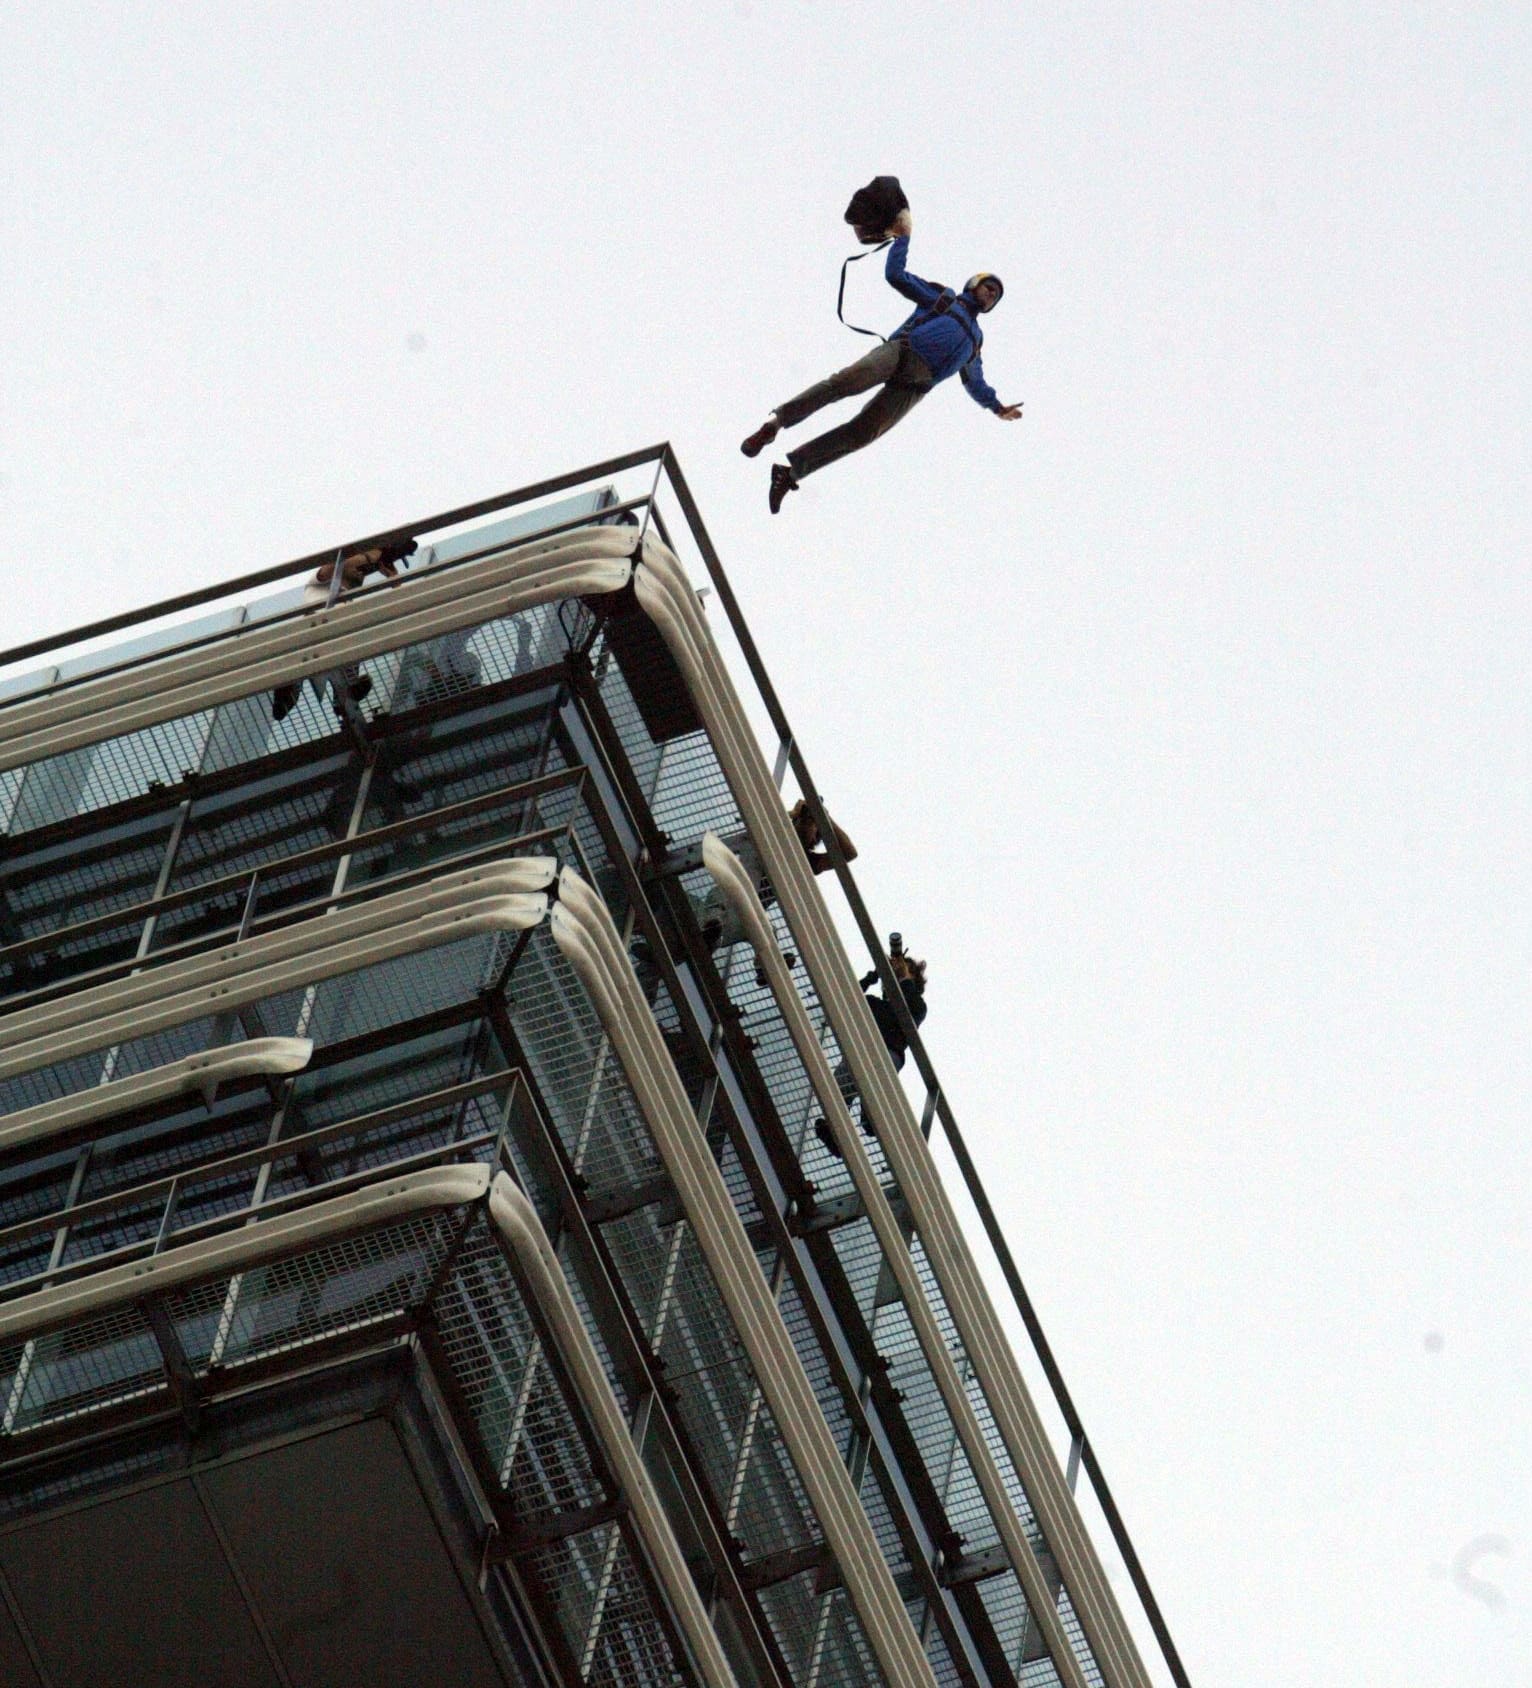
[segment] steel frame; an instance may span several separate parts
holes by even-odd
[[[676,500],[691,538],[704,563],[777,737],[776,769],[778,784],[790,768],[817,819],[838,879],[896,1012],[903,1008],[899,992],[891,986],[881,938],[819,803],[817,788],[678,463],[668,444],[659,444],[356,541],[356,546],[410,537],[499,512],[653,463],[655,480],[648,497],[629,500],[617,508],[644,511],[644,521],[668,539],[658,498],[663,485]],[[926,1090],[924,1114],[927,1127],[939,1120],[1070,1438],[1070,1469],[1084,1469],[1167,1667],[1178,1688],[1189,1688],[1189,1679],[1066,1384],[928,1054],[914,1025],[905,1025],[909,1044]],[[243,577],[0,653],[0,667],[285,580],[332,558],[330,549]],[[312,761],[315,745],[306,745],[277,755],[296,764]],[[251,776],[248,764],[218,777],[220,786],[237,786]],[[152,796],[134,800],[131,807],[148,811],[163,806],[163,799]],[[375,759],[375,749],[365,743],[357,747],[368,765]]]

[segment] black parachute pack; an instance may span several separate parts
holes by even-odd
[[[878,176],[853,194],[844,214],[844,220],[852,226],[861,244],[872,246],[886,243],[887,231],[900,213],[910,207],[897,176]]]
[[[844,213],[844,220],[851,225],[859,241],[876,252],[889,245],[888,229],[900,213],[909,208],[909,202],[896,176],[878,176],[854,193]],[[870,256],[872,252],[861,252],[847,257],[842,266],[837,304],[837,315],[842,324],[855,332],[881,339],[886,338],[873,330],[847,323],[843,313],[845,285],[849,263]]]

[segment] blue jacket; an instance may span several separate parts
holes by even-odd
[[[980,353],[984,337],[978,323],[980,312],[972,295],[966,292],[956,294],[946,312],[932,315],[931,310],[949,290],[918,277],[905,267],[909,236],[899,236],[889,247],[885,270],[886,281],[918,307],[891,338],[907,340],[931,370],[936,384],[958,372],[969,395],[986,410],[998,411],[1002,406],[995,392],[985,381]]]

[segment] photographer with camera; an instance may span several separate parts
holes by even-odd
[[[926,1016],[926,961],[915,959],[906,953],[901,933],[890,934],[888,960],[911,1019],[918,1029]],[[902,1070],[908,1051],[908,1041],[895,1009],[882,995],[872,995],[872,987],[878,983],[879,973],[875,967],[859,980],[867,1004],[896,1071]],[[876,1129],[862,1111],[849,1065],[843,1057],[833,1074],[847,1107],[866,1135],[877,1137]],[[814,1132],[826,1149],[837,1159],[843,1158],[826,1119],[815,1120]]]

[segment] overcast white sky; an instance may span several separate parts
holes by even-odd
[[[55,4],[0,14],[0,497],[8,645],[667,437],[675,442],[827,799],[863,847],[862,888],[932,967],[927,1036],[1198,1688],[1290,1688],[1296,1683],[1522,1688],[1532,1679],[1529,759],[1529,115],[1532,9],[1516,4],[938,6]],[[953,283],[985,266],[1009,285],[988,325],[987,373],[1026,420],[1003,426],[948,384],[878,447],[811,482],[775,521],[737,442],[769,406],[863,349],[832,315],[845,197],[876,172],[900,174],[916,208],[915,270]],[[887,329],[900,312],[876,275],[853,271],[856,310]]]

